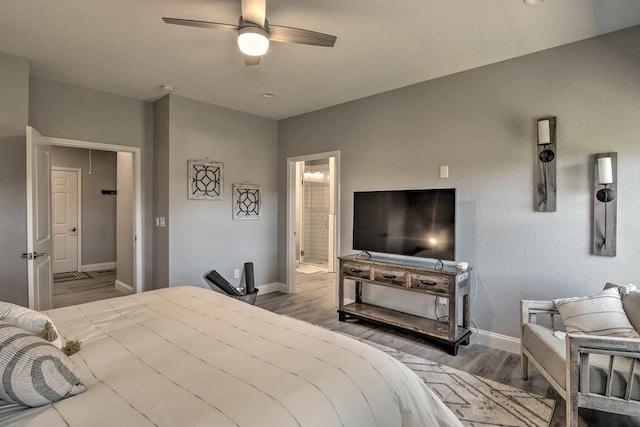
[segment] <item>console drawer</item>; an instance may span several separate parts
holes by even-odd
[[[428,290],[433,292],[448,293],[449,291],[449,280],[447,276],[433,275],[412,274],[411,281],[411,288]]]
[[[376,282],[388,284],[402,287],[406,287],[407,279],[407,273],[400,271],[375,268],[374,273],[374,281]]]
[[[344,276],[360,278],[368,280],[370,279],[370,266],[356,263],[347,263],[349,262],[343,264],[342,272]]]

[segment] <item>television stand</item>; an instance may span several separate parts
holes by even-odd
[[[460,345],[468,344],[471,333],[469,328],[470,310],[470,269],[462,271],[446,266],[441,269],[436,269],[425,262],[398,261],[379,258],[362,259],[354,255],[338,257],[340,262],[338,310],[339,320],[358,319],[389,326],[418,335],[439,343],[446,347],[452,355],[456,355]],[[446,322],[415,315],[365,302],[362,299],[362,285],[373,285],[389,287],[400,291],[420,293],[448,299],[448,318]],[[355,301],[346,305],[344,300],[345,290],[345,279],[355,281]],[[462,318],[461,326],[457,321],[460,311]]]

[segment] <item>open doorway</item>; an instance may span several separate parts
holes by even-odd
[[[59,275],[58,282],[90,279],[104,282],[106,277],[114,276],[111,289],[118,290],[118,295],[142,291],[142,213],[140,148],[82,141],[45,137],[32,128],[27,126],[27,252],[22,256],[28,260],[28,292],[30,308],[41,310],[115,296],[109,295],[54,304],[54,272]],[[115,180],[110,183],[99,182],[94,186],[88,176],[96,173],[95,157],[103,155],[115,160],[116,169],[110,173]],[[62,164],[57,161],[55,152],[59,147],[76,150],[77,154],[89,161],[89,165]],[[95,233],[96,227],[107,224],[115,224],[112,234],[116,243],[115,256],[104,231]],[[105,247],[111,247],[111,255],[105,259],[93,258],[90,247],[96,252]],[[113,212],[115,205],[115,214],[108,218],[104,216],[102,210]],[[101,205],[104,201],[111,203],[111,210]],[[126,274],[126,279],[122,280],[121,273]],[[98,212],[92,211],[98,205]],[[88,245],[87,238],[93,239]]]
[[[322,288],[335,288],[335,270],[338,239],[339,152],[332,152],[287,159],[289,176],[288,182],[287,255],[287,281],[289,292],[301,293]]]
[[[53,301],[54,308],[94,301],[133,293],[134,232],[133,197],[133,169],[132,154],[110,151],[51,145],[52,237]]]

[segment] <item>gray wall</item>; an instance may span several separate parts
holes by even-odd
[[[24,136],[28,117],[29,70],[29,62],[24,58],[19,57],[0,52],[0,138],[7,137]]]
[[[30,81],[29,104],[29,123],[45,136],[141,147],[143,222],[144,238],[142,247],[144,263],[144,289],[151,289],[153,272],[152,238],[153,194],[153,107],[151,103],[58,82],[32,77]]]
[[[25,133],[28,119],[29,79],[29,64],[27,60],[0,52],[0,148],[2,152],[0,159],[0,300],[28,306],[27,277],[26,260],[20,258],[21,253],[26,252],[26,156]]]
[[[82,222],[81,226],[82,246],[82,265],[116,262],[116,196],[110,195],[101,195],[101,189],[115,190],[117,183],[117,153],[97,150],[92,150],[91,174],[89,174],[89,150],[56,146],[52,146],[51,153],[51,167],[61,167],[78,168],[82,169]]]
[[[473,313],[480,329],[519,337],[519,299],[546,299],[597,293],[606,282],[640,282],[637,260],[640,249],[640,222],[636,219],[640,208],[640,60],[640,26],[623,31],[464,72],[281,121],[279,125],[279,275],[285,278],[286,176],[286,157],[341,149],[340,253],[352,253],[352,203],[354,190],[454,187],[458,189],[457,257],[474,266],[473,282],[477,296]],[[593,153],[618,151],[618,257],[612,258],[590,256],[592,183],[590,157]],[[533,188],[535,145],[535,119],[549,114],[558,116],[558,209],[556,213],[533,212]],[[406,301],[396,294],[382,294],[389,305],[409,306],[414,311],[433,312],[431,301]],[[450,179],[438,179],[438,165],[449,165]]]
[[[170,225],[169,216],[169,147],[170,137],[169,133],[170,121],[170,109],[169,94],[154,102],[154,151],[153,155],[154,165],[153,171],[154,175],[154,217],[164,216],[166,220],[166,227],[154,227],[154,243],[153,247],[154,265],[153,284],[155,288],[169,287],[169,229]]]
[[[244,262],[250,261],[254,263],[256,286],[277,281],[277,122],[272,120],[176,96],[170,94],[169,191],[169,285],[194,284],[206,285],[201,276],[208,270],[216,269],[232,283],[239,284],[239,279],[233,279],[233,269],[242,269]],[[207,158],[224,162],[224,201],[187,200],[187,160]],[[249,182],[263,186],[263,208],[261,220],[232,221],[232,184]]]
[[[133,153],[119,152],[117,155],[117,186],[116,209],[116,244],[117,280],[125,284],[133,287],[134,281],[135,232],[134,219],[134,174]]]

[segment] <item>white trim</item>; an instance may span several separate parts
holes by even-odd
[[[275,283],[270,283],[261,285],[256,287],[259,291],[259,295],[270,294],[268,293],[278,292],[287,293],[288,288],[287,285],[279,282],[273,282]]]
[[[142,175],[141,148],[137,147],[93,142],[49,137],[48,139],[52,145],[76,148],[81,148],[117,152],[128,152],[133,154],[134,160],[134,184],[135,206],[135,222],[134,239],[135,243],[134,262],[134,281],[133,286],[137,294],[143,292],[143,278],[144,270],[143,266],[142,245],[144,241],[144,230],[142,224]]]
[[[288,293],[295,293],[295,278],[296,258],[295,253],[296,249],[295,242],[295,208],[296,162],[303,161],[317,160],[335,157],[335,205],[336,209],[335,213],[336,217],[335,223],[334,254],[338,254],[340,246],[340,156],[341,151],[334,151],[291,157],[287,158],[287,184],[286,225],[286,284]],[[336,268],[335,275],[335,299],[337,307],[338,295],[338,278],[339,272]]]
[[[520,340],[516,338],[483,330],[478,330],[476,334],[475,330],[471,337],[471,343],[474,343],[517,354],[521,354]]]
[[[92,264],[82,265],[79,267],[79,271],[84,272],[89,272],[103,270],[116,269],[117,265],[115,261],[113,262],[98,263]]]
[[[78,271],[82,271],[80,269],[82,265],[82,233],[83,229],[82,218],[82,168],[77,168],[65,167],[51,166],[51,172],[55,171],[59,171],[76,172],[77,176],[77,192],[78,190],[77,198],[77,216],[78,220],[77,243],[77,265]],[[53,181],[52,183],[52,190],[53,188]],[[53,204],[53,198],[52,201]]]
[[[127,294],[133,294],[134,290],[132,286],[118,280],[115,280],[115,288],[120,291]]]

